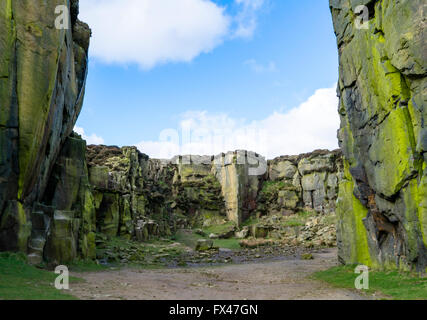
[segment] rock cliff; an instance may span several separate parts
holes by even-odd
[[[272,213],[291,214],[299,210],[310,209],[322,213],[330,213],[335,212],[335,204],[338,193],[338,185],[343,176],[343,172],[341,152],[337,150],[330,152],[326,150],[317,150],[311,153],[294,156],[283,156],[272,160],[268,162],[268,170],[261,190],[258,197],[258,210],[264,213]]]
[[[171,183],[172,177],[170,169],[159,161],[150,161],[147,156],[141,153],[134,147],[125,147],[121,148],[101,146],[88,146],[87,153],[89,178],[93,191],[95,202],[97,231],[109,236],[120,236],[128,239],[135,235],[140,240],[148,240],[151,235],[170,235],[172,226],[171,221]]]
[[[324,214],[334,212],[339,182],[342,178],[342,161],[340,151],[318,150],[312,153],[295,156],[285,156],[267,162],[264,158],[255,153],[242,150],[214,156],[177,156],[169,160],[151,159],[133,147],[96,146],[92,145],[87,148],[88,173],[96,208],[96,230],[106,235],[133,238],[144,241],[154,236],[168,236],[179,228],[187,227],[194,228],[232,221],[237,227],[252,215],[290,215],[302,210],[312,210]]]
[[[427,131],[425,126],[427,90],[427,61],[425,0],[382,1],[374,0],[331,0],[330,4],[340,56],[338,94],[340,98],[339,112],[341,119],[341,127],[339,131],[339,140],[344,156],[344,179],[340,182],[337,212],[339,217],[338,234],[339,258],[343,263],[363,263],[367,265],[406,268],[414,267],[423,271],[427,265]],[[366,28],[357,28],[355,9],[359,5],[364,5],[369,12]]]
[[[49,219],[58,227],[50,234],[50,239],[55,239],[57,231],[74,218],[69,211],[70,204],[59,202],[59,211],[52,207],[41,209],[46,188],[56,161],[66,140],[71,133],[82,105],[87,71],[87,56],[90,34],[88,26],[77,19],[78,1],[73,0],[71,7],[68,1],[43,1],[25,0],[19,1],[5,0],[0,2],[0,149],[0,250],[17,250],[26,251],[31,236],[30,249],[36,253],[47,238],[35,234],[39,229],[44,231]],[[55,29],[55,7],[66,4],[70,8],[71,24],[67,29]],[[69,166],[77,170],[80,164],[74,163]],[[72,179],[72,173],[64,177]],[[52,246],[50,252],[57,251]]]

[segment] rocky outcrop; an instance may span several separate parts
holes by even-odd
[[[89,177],[93,192],[97,213],[97,228],[98,232],[112,236],[130,237],[135,235],[140,240],[146,240],[151,236],[165,235],[180,227],[198,227],[232,221],[238,226],[253,214],[258,212],[262,215],[276,214],[287,215],[306,209],[325,213],[334,212],[338,189],[338,183],[342,175],[342,164],[340,151],[319,150],[312,153],[296,156],[285,156],[266,162],[264,158],[254,153],[245,151],[237,151],[215,156],[177,156],[170,160],[150,159],[133,147],[88,146],[87,154]],[[146,224],[152,227],[141,230]]]
[[[173,188],[173,204],[172,208],[174,213],[185,218],[189,223],[190,226],[200,226],[221,223],[226,217],[226,205],[223,197],[221,184],[216,178],[212,170],[212,165],[213,157],[209,156],[179,156],[172,159],[169,163],[174,172],[172,184]]]
[[[0,196],[0,250],[17,250],[26,251],[29,244],[31,251],[37,252],[44,242],[36,233],[45,230],[51,221],[59,228],[65,227],[68,222],[63,223],[58,221],[71,221],[75,217],[68,210],[68,205],[61,203],[65,208],[48,208],[41,210],[46,188],[52,171],[61,149],[71,132],[82,105],[87,71],[87,53],[90,35],[90,31],[87,25],[77,20],[78,1],[74,1],[71,9],[72,23],[71,28],[58,30],[55,26],[57,0],[41,1],[27,0],[17,1],[6,0],[0,2]],[[55,237],[56,226],[52,230],[51,237]]]
[[[106,234],[123,236],[123,229],[128,236],[134,234],[133,227],[144,225],[142,220],[150,218],[152,223],[157,223],[164,218],[169,221],[166,228],[168,233],[169,227],[175,229],[176,225],[192,227],[220,223],[226,220],[234,221],[237,225],[247,218],[256,207],[256,199],[263,175],[251,175],[251,169],[258,170],[261,162],[265,172],[266,162],[256,154],[244,151],[238,151],[216,156],[177,156],[170,160],[150,159],[133,147],[122,148],[102,146],[89,146],[87,154],[90,180],[93,190],[97,209],[98,231]],[[120,226],[120,219],[128,221],[129,227]]]
[[[264,214],[275,214],[288,215],[300,210],[314,210],[320,213],[328,213],[335,212],[335,205],[338,193],[338,184],[342,177],[343,173],[341,152],[337,150],[331,152],[327,150],[317,150],[311,153],[294,156],[283,156],[272,160],[268,162],[268,170],[257,200],[259,211]]]
[[[134,147],[126,147],[120,148],[116,147],[96,146],[88,146],[87,153],[89,177],[95,201],[97,227],[97,231],[108,236],[117,236],[124,237],[129,239],[134,236],[141,241],[148,240],[151,236],[170,235],[172,226],[171,221],[171,183],[172,177],[170,169],[159,162],[149,160],[147,156],[141,153]]]
[[[337,212],[339,217],[338,234],[339,258],[344,263],[361,263],[373,266],[425,269],[427,265],[427,131],[425,126],[427,87],[427,49],[425,39],[426,18],[425,13],[425,1],[419,0],[387,1],[370,0],[358,1],[343,1],[331,0],[330,4],[340,56],[340,73],[338,91],[340,99],[339,112],[341,119],[341,127],[339,131],[339,142],[344,154],[344,179],[340,182]],[[365,5],[369,13],[367,28],[357,28],[355,9],[357,5]]]
[[[34,224],[37,219],[32,219],[33,228],[29,243],[29,257],[31,262],[36,263],[44,260],[53,264],[72,261],[80,257],[91,259],[96,257],[95,238],[96,226],[95,203],[88,177],[88,171],[85,158],[86,148],[86,142],[76,135],[72,135],[67,138],[53,169],[43,200],[43,205],[38,205],[38,210],[32,214],[48,220],[46,224],[36,228]]]
[[[221,185],[222,194],[225,200],[228,220],[233,221],[239,226],[243,221],[247,219],[256,208],[256,199],[262,182],[262,178],[267,169],[267,164],[264,158],[254,152],[244,151],[236,151],[223,154],[214,157],[213,168],[214,173]]]

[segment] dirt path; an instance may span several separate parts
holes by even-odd
[[[72,286],[72,294],[82,299],[159,299],[163,300],[178,299],[190,300],[207,299],[211,300],[226,299],[270,299],[274,300],[297,299],[367,299],[352,291],[333,288],[324,283],[307,278],[311,273],[336,265],[336,250],[330,249],[323,252],[314,254],[314,260],[304,260],[292,259],[270,262],[228,265],[221,267],[188,268],[151,270],[127,269],[89,273],[72,274],[85,279],[85,283],[76,284]]]

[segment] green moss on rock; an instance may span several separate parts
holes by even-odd
[[[337,209],[337,216],[338,220],[337,229],[339,256],[340,261],[347,263],[357,263],[371,266],[373,265],[373,261],[370,255],[367,238],[367,232],[363,223],[363,219],[365,219],[368,211],[353,194],[354,190],[354,185],[349,170],[348,163],[344,161],[345,165],[345,180],[341,181],[339,185],[339,191]]]

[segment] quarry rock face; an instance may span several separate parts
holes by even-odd
[[[342,160],[340,151],[318,150],[312,153],[295,156],[285,156],[267,162],[263,157],[252,152],[241,150],[215,156],[203,156],[191,155],[177,156],[169,160],[151,159],[133,147],[96,146],[92,145],[87,147],[87,161],[89,178],[95,203],[97,231],[110,236],[131,237],[144,241],[154,236],[169,235],[178,228],[206,227],[232,221],[237,227],[253,214],[265,215],[276,214],[283,216],[306,210],[316,211],[321,214],[334,213],[339,181],[342,177]],[[236,230],[231,229],[232,236]]]
[[[263,175],[267,170],[267,163],[264,158],[253,152],[244,151],[240,151],[230,152],[214,157],[213,167],[212,169],[221,186],[222,194],[225,200],[228,220],[233,221],[238,225],[248,218],[251,212],[256,209],[256,199],[261,183]]]
[[[95,201],[89,181],[85,155],[86,151],[86,142],[76,135],[72,135],[67,138],[53,169],[43,200],[43,206],[39,206],[38,215],[49,217],[50,223],[45,234],[42,230],[33,228],[29,243],[29,256],[32,262],[40,261],[40,247],[35,246],[34,243],[39,245],[45,241],[45,245],[42,257],[48,262],[55,264],[72,261],[80,257],[91,259],[96,258],[95,243],[96,222]],[[33,251],[34,247],[38,249]]]
[[[83,102],[87,65],[87,53],[90,35],[90,30],[87,25],[77,20],[75,11],[78,6],[78,1],[74,1],[70,15],[74,17],[68,29],[55,29],[56,16],[55,11],[58,1],[42,1],[26,0],[18,1],[4,0],[0,4],[0,173],[0,250],[18,250],[25,251],[28,245],[41,246],[42,240],[29,243],[32,231],[45,228],[47,223],[56,217],[60,220],[73,219],[72,214],[56,214],[54,208],[47,209],[46,217],[42,216],[39,206],[43,199],[47,184],[56,161],[67,138],[71,133]],[[39,217],[32,224],[33,216]]]
[[[172,177],[166,168],[159,163],[149,161],[148,157],[140,152],[134,147],[120,147],[92,146],[87,147],[87,152],[89,179],[95,201],[97,231],[109,236],[119,236],[129,239],[135,234],[139,240],[148,240],[150,236],[163,235],[170,235],[172,225],[170,223],[170,204],[169,200],[171,195],[170,182]]]
[[[173,212],[179,216],[185,217],[191,226],[208,226],[212,224],[218,224],[222,222],[226,219],[226,204],[223,197],[221,185],[212,172],[212,166],[213,156],[200,156],[188,155],[175,157],[169,162],[169,166],[174,171],[172,183],[173,189]]]
[[[339,131],[339,142],[344,155],[344,179],[340,182],[337,208],[339,259],[345,263],[359,263],[396,268],[425,270],[427,263],[427,132],[425,124],[426,118],[427,80],[427,62],[425,1],[419,0],[387,1],[341,1],[331,0],[330,4],[340,56],[340,71],[338,94],[340,99],[339,112],[341,119],[341,127]],[[357,5],[365,5],[369,12],[366,28],[357,28],[355,10]]]
[[[242,239],[248,236],[262,237],[275,232],[292,232],[292,227],[274,228],[275,223],[296,212],[307,210],[316,211],[326,220],[326,214],[337,211],[337,238],[340,262],[424,270],[427,265],[427,133],[425,127],[427,83],[424,0],[383,1],[367,0],[330,0],[340,58],[339,88],[341,127],[338,135],[342,151],[318,151],[296,156],[284,156],[268,161],[254,152],[236,151],[214,156],[178,156],[169,160],[151,159],[133,147],[89,146],[72,131],[83,102],[87,69],[87,57],[90,35],[90,28],[78,19],[78,1],[5,0],[0,3],[0,251],[24,251],[32,263],[47,262],[54,265],[75,260],[96,258],[97,238],[116,237],[144,241],[157,237],[169,236],[178,228],[201,227],[233,221],[230,231]],[[70,29],[55,29],[55,7],[70,2]],[[365,4],[369,12],[368,29],[356,29],[354,9]],[[326,224],[313,220],[314,226],[304,225],[302,240],[312,239],[314,233],[329,234]],[[242,223],[253,215],[264,216],[265,224],[240,229]],[[325,241],[334,242],[332,232]]]
[[[317,150],[311,153],[294,156],[284,156],[273,159],[268,162],[268,171],[261,189],[259,193],[257,201],[259,210],[264,213],[280,214],[285,215],[294,213],[295,211],[307,209],[316,211],[320,213],[331,213],[335,212],[335,204],[338,193],[338,183],[342,179],[343,173],[341,152],[337,150],[331,152],[326,150]]]

